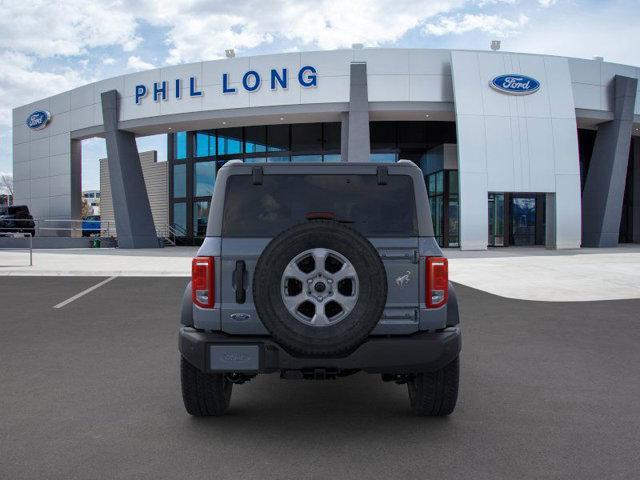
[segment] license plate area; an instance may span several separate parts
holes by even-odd
[[[209,370],[213,372],[254,372],[260,369],[260,345],[244,345],[214,344],[209,346],[209,363],[208,361]]]

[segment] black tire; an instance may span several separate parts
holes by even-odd
[[[457,356],[456,359],[444,367],[434,372],[427,372],[416,374],[414,378],[408,382],[408,390],[411,408],[414,414],[422,416],[445,416],[451,414],[455,408],[458,394],[459,376],[459,359]]]
[[[381,318],[387,297],[387,282],[385,268],[375,247],[363,235],[351,228],[331,220],[315,220],[292,227],[274,238],[264,250],[257,263],[253,280],[253,297],[257,313],[266,328],[280,345],[292,353],[307,356],[336,356],[350,352],[364,341]],[[287,310],[281,297],[281,283],[284,270],[289,262],[300,253],[313,248],[326,248],[338,252],[350,261],[358,275],[359,287],[358,300],[349,314],[338,323],[320,328],[302,323]]]
[[[229,407],[233,384],[226,379],[224,374],[214,374],[202,372],[181,357],[181,381],[183,401],[185,408],[190,415],[197,416],[219,416],[224,414]]]

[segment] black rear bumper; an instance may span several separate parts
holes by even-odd
[[[380,373],[399,374],[439,370],[457,357],[461,348],[461,333],[459,327],[450,327],[438,332],[420,332],[412,335],[402,336],[371,337],[350,354],[340,357],[304,358],[293,356],[280,346],[271,337],[228,335],[220,332],[206,333],[190,327],[181,327],[179,339],[179,350],[186,360],[200,370],[206,372],[221,372],[268,373],[280,371],[307,371],[324,370],[338,373],[342,371],[363,370],[369,373]],[[222,351],[224,368],[214,362],[219,361]]]

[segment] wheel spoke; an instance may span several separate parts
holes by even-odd
[[[357,302],[357,295],[349,296],[343,295],[337,292],[336,292],[332,299],[341,306],[342,310],[347,313],[351,312]]]
[[[308,300],[308,296],[305,291],[303,291],[297,295],[293,296],[283,296],[283,302],[285,306],[290,312],[295,313],[300,305],[304,302]]]
[[[316,248],[311,251],[311,253],[314,259],[315,266],[314,273],[325,272],[325,263],[328,252],[326,249],[320,248]]]
[[[353,266],[349,263],[344,263],[340,270],[333,275],[334,281],[338,282],[344,279],[349,278],[356,278],[356,272]]]
[[[295,262],[291,262],[286,268],[283,273],[283,278],[290,278],[295,279],[303,283],[303,285],[306,280],[307,276],[298,266]]]
[[[310,323],[315,326],[326,326],[330,324],[330,322],[328,318],[324,312],[324,305],[320,305],[316,307],[316,312],[312,318]]]

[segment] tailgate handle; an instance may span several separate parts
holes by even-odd
[[[234,271],[233,277],[233,281],[235,289],[235,295],[236,303],[245,303],[246,299],[246,291],[244,283],[245,277],[246,266],[244,260],[237,260],[236,263],[236,267]]]
[[[380,256],[384,259],[404,259],[409,260],[413,263],[419,263],[419,253],[416,249],[410,252],[404,251],[406,252],[397,252],[384,250],[380,250]]]

